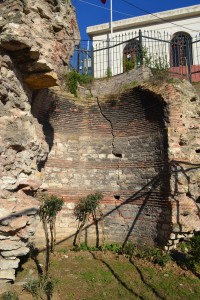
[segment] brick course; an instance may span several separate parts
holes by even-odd
[[[58,222],[58,238],[65,239],[68,235],[76,233],[76,224],[72,209],[67,208],[67,204],[76,203],[79,198],[96,191],[103,192],[102,210],[104,215],[105,236],[107,242],[114,241],[123,242],[128,238],[140,243],[155,244],[165,244],[168,238],[171,219],[171,208],[168,200],[169,196],[169,174],[168,169],[167,134],[165,122],[166,105],[162,97],[140,87],[137,87],[121,94],[119,98],[99,99],[93,98],[88,101],[84,99],[72,99],[68,96],[63,96],[49,91],[44,98],[44,93],[37,97],[33,105],[33,113],[43,125],[47,140],[52,147],[47,161],[44,167],[43,188],[47,189],[49,193],[55,193],[65,200],[66,205],[58,220],[62,220],[62,228],[66,227],[65,232],[61,230],[61,221]],[[87,236],[93,244],[95,240],[95,231]],[[48,110],[49,114],[47,119]]]

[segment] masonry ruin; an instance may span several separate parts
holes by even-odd
[[[42,187],[51,193],[61,196],[65,201],[65,206],[59,218],[57,226],[58,236],[61,241],[70,243],[76,231],[77,225],[73,212],[74,207],[79,198],[98,191],[102,192],[104,197],[102,202],[103,220],[99,221],[99,232],[101,239],[105,238],[106,242],[115,242],[124,243],[129,240],[134,241],[138,245],[156,245],[164,246],[168,249],[174,247],[179,240],[192,236],[194,230],[199,230],[200,226],[199,217],[199,156],[198,151],[199,147],[198,96],[188,82],[174,84],[162,83],[158,85],[150,83],[142,83],[133,88],[128,89],[114,96],[109,89],[92,98],[73,98],[69,95],[55,90],[44,91],[35,97],[32,108],[33,114],[43,126],[47,141],[51,149],[47,160],[43,166],[43,182]],[[82,242],[94,243],[96,236],[95,224],[91,221],[82,236]],[[42,242],[40,238],[42,233],[38,230],[35,237],[38,243]],[[109,80],[105,80],[108,89],[113,87]],[[99,93],[98,89],[94,89],[93,93]],[[105,85],[101,79],[99,85]],[[102,225],[104,229],[104,236],[102,236]],[[133,71],[132,77],[136,76]]]
[[[65,204],[57,221],[57,241],[72,245],[77,226],[73,211],[79,198],[98,191],[104,193],[101,205],[103,216],[99,216],[99,238],[101,244],[104,233],[105,243],[117,242],[122,244],[131,241],[139,245],[159,245],[168,249],[175,247],[180,240],[193,236],[194,231],[200,231],[199,209],[200,203],[200,132],[199,128],[200,108],[199,97],[189,82],[182,81],[154,82],[149,69],[143,68],[112,78],[94,82],[89,90],[79,87],[79,99],[60,88],[63,72],[79,36],[73,7],[57,0],[29,1],[0,1],[0,62],[0,126],[1,130],[0,151],[0,187],[0,278],[1,282],[14,280],[20,258],[29,252],[28,244],[31,240],[39,247],[44,245],[44,234],[37,216],[38,202],[34,195],[39,188],[64,198]],[[81,240],[92,244],[96,242],[97,234],[95,226],[91,219],[82,234]],[[38,37],[38,28],[46,28],[49,38],[44,40]],[[30,39],[27,35],[35,35],[35,39]],[[7,24],[8,16],[13,21]]]

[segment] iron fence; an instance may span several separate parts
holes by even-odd
[[[191,81],[200,81],[200,34],[192,37],[189,34],[182,32],[177,33],[172,36],[166,32],[150,31],[143,31],[139,30],[125,34],[119,34],[114,36],[111,40],[87,42],[87,45],[80,44],[75,50],[75,55],[72,64],[77,70],[79,72],[90,74],[94,76],[94,78],[100,78],[114,76],[144,65],[149,67],[153,70],[166,71],[173,77],[185,78]]]

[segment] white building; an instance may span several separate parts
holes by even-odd
[[[177,73],[186,77],[191,76],[193,81],[200,81],[200,5],[195,5],[187,7],[131,18],[113,22],[113,33],[111,38],[110,29],[110,24],[108,23],[92,26],[87,28],[87,33],[93,41],[93,47],[94,49],[93,58],[94,77],[99,78],[111,75],[117,75],[141,64],[145,64],[154,68],[161,68],[168,69],[172,72]]]

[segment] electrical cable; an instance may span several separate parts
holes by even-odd
[[[162,20],[163,21],[171,24],[182,28],[187,30],[196,32],[200,32],[200,30],[198,30],[190,29],[184,26],[176,24],[177,23],[171,22],[169,21],[161,17],[160,17],[153,13],[151,13],[148,11],[138,6],[137,6],[131,2],[126,0],[120,0],[123,2],[129,5],[134,7],[139,10],[144,12],[157,18],[158,19]]]
[[[85,3],[92,6],[102,9],[109,11],[110,11],[110,8],[104,7],[105,6],[100,6],[96,4],[88,2],[89,1],[81,0],[77,0],[80,2]],[[124,13],[120,11],[114,10],[113,11],[113,12],[125,15],[131,17],[135,17],[135,15]]]

